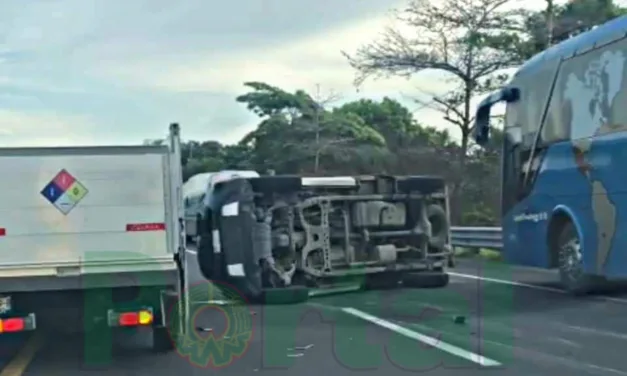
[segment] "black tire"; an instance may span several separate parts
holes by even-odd
[[[174,350],[175,348],[174,340],[171,337],[170,333],[166,327],[153,327],[152,334],[152,348],[153,352],[158,353],[166,353]]]
[[[403,178],[399,178],[397,183],[397,187],[399,191],[404,193],[415,192],[419,192],[423,194],[430,194],[439,191],[443,191],[445,188],[445,182],[442,177],[434,176],[408,176]]]
[[[281,193],[296,192],[302,189],[302,182],[299,176],[284,175],[286,176],[265,176],[248,179],[254,191],[260,193]]]
[[[585,273],[583,269],[583,259],[581,256],[581,246],[579,237],[573,224],[569,222],[563,227],[558,239],[557,245],[558,265],[560,282],[563,288],[569,293],[575,296],[580,296],[588,294],[594,290],[598,282],[599,278]]]
[[[448,216],[445,210],[442,206],[436,204],[432,204],[427,207],[427,215],[428,219],[431,224],[434,231],[432,235],[431,239],[429,239],[429,245],[435,248],[439,249],[443,249],[447,243],[448,240],[449,230]]]
[[[283,305],[305,303],[309,298],[309,288],[305,286],[289,286],[291,287],[275,288],[270,288],[264,289],[261,295],[257,300],[260,304],[269,305]]]
[[[439,288],[447,286],[450,278],[448,273],[440,272],[419,272],[407,274],[403,279],[403,284],[405,287],[416,288]]]
[[[385,272],[381,273],[377,273],[369,274],[365,276],[364,289],[369,290],[386,290],[398,288],[401,286],[402,280],[402,274],[398,272]]]

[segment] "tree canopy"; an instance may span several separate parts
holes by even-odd
[[[355,69],[357,84],[367,79],[396,75],[409,77],[425,70],[446,72],[456,83],[455,89],[442,95],[433,95],[427,105],[441,112],[442,118],[461,134],[460,140],[454,139],[448,131],[418,122],[409,109],[393,98],[365,99],[333,105],[333,100],[318,98],[305,90],[288,91],[263,81],[244,82],[243,93],[235,99],[259,117],[259,125],[234,145],[224,145],[216,141],[188,141],[183,147],[185,180],[196,173],[226,169],[253,169],[263,173],[267,171],[313,175],[346,174],[439,174],[450,182],[453,196],[453,221],[460,224],[493,225],[499,222],[499,158],[502,133],[495,127],[491,143],[481,149],[473,145],[470,138],[474,119],[471,101],[501,85],[508,79],[502,70],[514,67],[552,44],[560,42],[625,13],[625,9],[608,0],[573,0],[561,5],[553,4],[553,0],[546,0],[546,10],[535,12],[514,8],[512,0],[410,0],[405,8],[397,10],[396,19],[415,32],[405,34],[392,28],[385,29],[381,38],[357,48],[355,53],[344,53],[348,63]]]

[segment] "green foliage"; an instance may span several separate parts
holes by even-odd
[[[556,4],[552,5],[553,25],[551,36],[552,44],[556,44],[615,18],[627,14],[627,9],[619,6],[612,0],[573,0],[560,5]],[[518,46],[522,60],[528,58],[544,50],[547,46],[549,31],[547,24],[548,6],[546,11],[526,14],[524,29],[528,41]]]
[[[261,81],[245,83],[246,92],[235,99],[260,117],[259,126],[235,145],[223,145],[214,141],[186,143],[183,150],[185,179],[196,173],[226,169],[253,169],[263,173],[271,169],[278,173],[317,174],[426,174],[441,175],[451,183],[454,223],[465,225],[498,225],[500,197],[499,163],[503,134],[498,128],[493,129],[491,143],[481,148],[474,146],[470,139],[474,118],[473,99],[503,85],[509,78],[502,70],[513,67],[546,48],[548,42],[558,43],[627,12],[610,0],[574,0],[560,6],[548,0],[547,11],[533,12],[509,7],[511,0],[410,0],[407,6],[397,12],[398,20],[415,32],[403,34],[394,29],[386,29],[381,39],[359,47],[354,54],[344,54],[357,73],[357,84],[368,78],[393,75],[408,76],[427,70],[437,70],[448,73],[458,84],[457,88],[445,94],[432,94],[432,100],[422,105],[442,112],[442,118],[461,131],[461,142],[455,142],[448,132],[415,121],[410,110],[394,99],[384,98],[380,101],[362,99],[331,108],[327,104],[302,90],[290,92]],[[549,19],[553,19],[552,38],[548,37]],[[549,10],[553,17],[546,17]]]
[[[325,108],[304,91],[289,92],[262,82],[245,84],[250,91],[238,97],[238,101],[260,116],[260,122],[257,128],[249,133],[236,145],[223,145],[214,141],[199,142],[191,141],[183,146],[185,180],[196,173],[229,169],[253,169],[263,173],[273,169],[276,173],[319,174],[420,174],[444,175],[450,181],[456,173],[455,160],[460,148],[447,131],[419,124],[413,117],[410,110],[397,101],[390,98],[384,98],[380,101],[362,99],[332,108]],[[483,166],[477,150],[476,163],[471,165],[479,175],[497,168]],[[473,195],[476,205],[481,206],[485,199],[475,195],[486,187],[468,188]],[[477,176],[470,184],[489,184],[483,177]],[[497,181],[491,181],[492,186],[498,186]],[[497,216],[492,216],[489,221],[494,222]]]

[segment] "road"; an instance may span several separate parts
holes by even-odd
[[[577,300],[564,294],[552,283],[556,279],[551,272],[466,261],[452,271],[451,285],[444,289],[409,289],[361,292],[314,298],[302,305],[254,307],[243,306],[225,307],[215,303],[196,303],[196,326],[203,328],[198,337],[184,342],[177,353],[154,355],[147,349],[149,334],[115,337],[111,352],[95,349],[79,336],[47,336],[3,338],[0,344],[0,376],[96,375],[106,370],[107,375],[204,375],[216,368],[224,375],[260,374],[271,375],[328,376],[374,374],[398,375],[425,371],[438,376],[465,375],[485,375],[496,372],[500,375],[627,375],[627,360],[622,351],[627,344],[627,291],[622,289],[599,296]],[[193,256],[190,252],[190,278],[204,286]],[[207,295],[196,300],[212,299]],[[212,336],[214,341],[201,340]]]

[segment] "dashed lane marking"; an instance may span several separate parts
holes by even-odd
[[[501,366],[502,364],[497,361],[447,343],[435,338],[422,334],[386,320],[379,318],[354,308],[346,307],[341,310],[346,313],[392,331],[406,337],[423,343],[427,345],[448,353],[465,359],[484,367],[488,367]]]
[[[542,291],[567,295],[569,294],[567,291],[559,289],[513,281],[511,281],[500,279],[476,276],[476,275],[452,272],[446,272],[451,276],[462,278],[470,279],[479,280],[487,282],[507,285],[532,289]],[[625,304],[627,303],[627,299],[610,297],[608,296],[596,296],[590,295],[585,298],[593,299],[602,300]]]
[[[13,359],[11,360],[7,366],[0,371],[0,376],[20,376],[24,373],[36,354],[43,344],[44,340],[42,333],[35,333]]]

